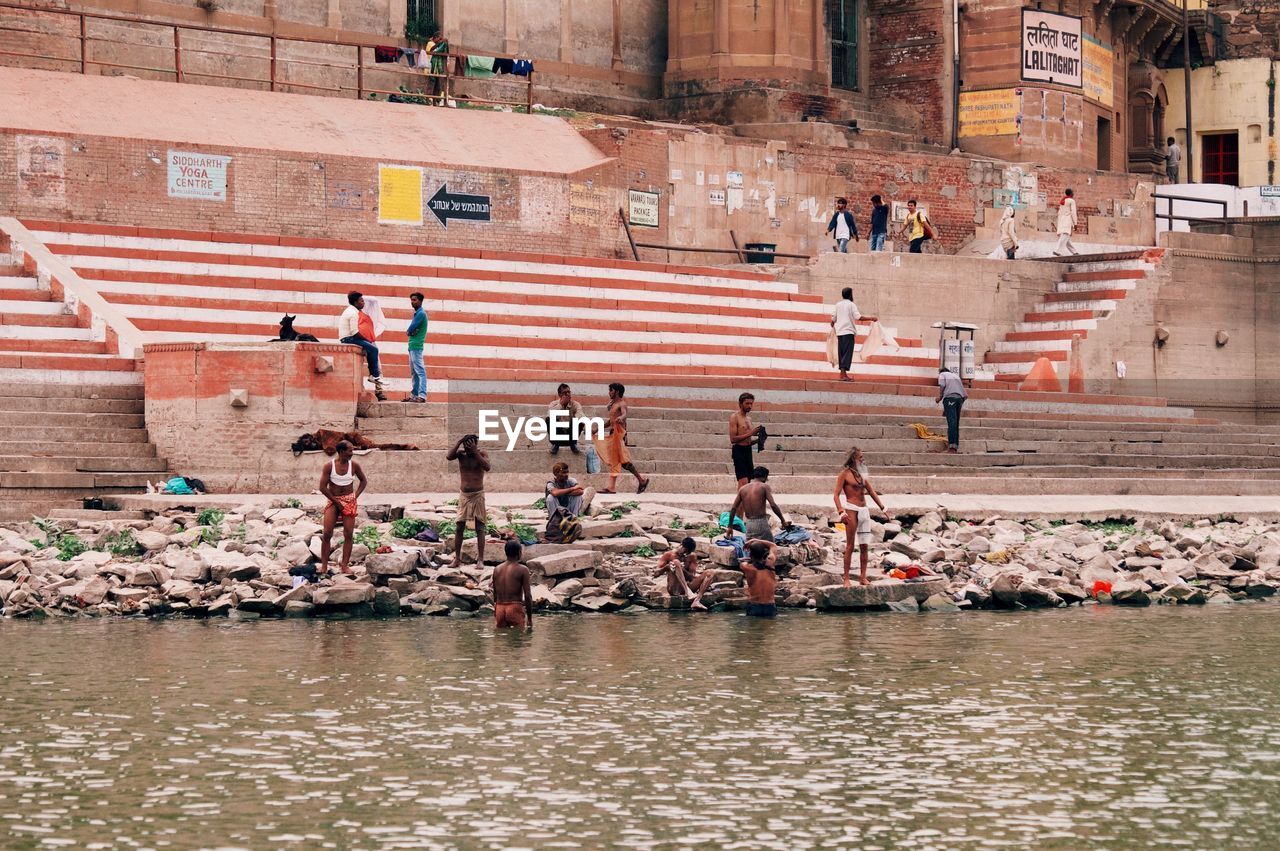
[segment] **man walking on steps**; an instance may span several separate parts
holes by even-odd
[[[842,300],[835,306],[831,323],[836,337],[838,349],[838,365],[841,381],[853,381],[848,373],[852,363],[856,337],[856,322],[862,316],[852,298],[852,288],[847,287],[842,290]]]
[[[650,483],[650,479],[642,476],[633,464],[626,442],[628,409],[625,400],[625,386],[617,381],[608,386],[609,400],[606,423],[607,435],[602,439],[597,439],[595,443],[600,458],[609,469],[609,486],[599,493],[616,494],[617,480],[622,470],[626,470],[637,479],[637,493],[644,493]]]
[[[1068,187],[1065,190],[1059,206],[1056,225],[1056,229],[1058,236],[1058,242],[1053,254],[1061,257],[1065,252],[1074,255],[1079,253],[1070,239],[1077,224],[1077,207],[1072,188]]]
[[[367,299],[359,292],[353,291],[348,294],[348,306],[339,317],[338,324],[339,342],[358,346],[364,351],[371,380],[374,386],[376,398],[380,401],[385,401],[386,397],[379,360],[379,350],[375,343],[379,331],[375,317],[382,315],[377,305],[377,300],[371,297]]]
[[[836,210],[825,233],[832,233],[836,244],[836,251],[842,253],[848,253],[848,245],[850,238],[856,241],[859,237],[857,226],[852,213],[847,210],[848,203],[846,198],[841,197],[836,200]]]
[[[939,393],[936,401],[942,404],[947,424],[947,446],[945,453],[958,454],[959,430],[961,411],[967,395],[962,379],[945,367],[941,367],[939,371],[938,379]]]

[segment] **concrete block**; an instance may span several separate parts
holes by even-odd
[[[822,586],[813,590],[818,610],[823,611],[851,611],[881,608],[910,599],[919,602],[926,600],[932,595],[945,593],[947,581],[943,578],[915,582],[883,581],[864,586],[855,584],[848,587],[841,585]]]
[[[532,569],[540,571],[546,576],[557,576],[589,569],[599,566],[603,558],[599,551],[579,549],[541,556],[528,562],[528,566]]]

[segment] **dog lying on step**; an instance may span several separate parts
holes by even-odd
[[[299,333],[293,327],[293,323],[297,315],[292,316],[285,314],[280,321],[280,330],[278,338],[268,341],[271,342],[281,341],[304,342],[319,342],[317,337],[308,333]]]
[[[338,442],[345,440],[351,443],[355,450],[377,449],[387,451],[419,451],[417,445],[392,443],[375,443],[367,439],[357,431],[344,432],[330,429],[320,429],[315,432],[301,435],[291,448],[296,456],[303,452],[319,450],[330,456],[335,455]]]

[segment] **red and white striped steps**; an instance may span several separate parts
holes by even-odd
[[[391,389],[408,389],[408,363],[403,331],[409,320],[408,293],[422,290],[430,317],[427,360],[432,379],[448,378],[452,369],[483,367],[505,371],[516,365],[553,375],[571,368],[635,375],[709,376],[826,379],[832,375],[824,356],[830,309],[818,297],[798,293],[795,286],[758,273],[493,252],[440,251],[422,247],[126,228],[68,223],[30,222],[35,235],[142,330],[150,341],[267,339],[275,335],[281,314],[296,314],[295,328],[324,340],[336,337],[336,319],[351,288],[381,298],[391,329],[379,343]],[[857,377],[886,382],[933,384],[937,354],[917,340],[904,340],[899,351],[873,356],[855,367]]]
[[[1066,263],[1062,278],[1038,305],[1025,315],[1023,320],[985,355],[985,362],[996,368],[996,381],[1015,384],[1024,380],[1038,359],[1044,357],[1055,363],[1065,363],[1069,358],[1073,337],[1078,334],[1083,340],[1115,311],[1118,303],[1138,286],[1155,266],[1156,253],[1149,252],[1132,252]]]

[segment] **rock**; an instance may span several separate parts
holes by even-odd
[[[990,591],[974,583],[967,583],[963,589],[964,595],[964,599],[975,608],[982,608],[988,606],[991,602],[992,596]]]
[[[288,618],[309,617],[315,608],[314,604],[306,601],[298,600],[291,600],[285,604],[283,609],[284,617]]]
[[[1225,592],[1220,591],[1216,591],[1207,595],[1206,605],[1223,605],[1232,604],[1236,602],[1234,598]]]
[[[989,588],[992,600],[995,605],[1007,608],[1013,607],[1019,600],[1018,584],[1013,575],[1006,573],[998,576],[993,580]]]
[[[619,610],[630,605],[630,600],[612,597],[608,593],[601,590],[593,590],[592,592],[578,595],[572,601],[573,606],[585,611],[598,612],[610,612]]]
[[[339,581],[332,585],[315,587],[311,593],[312,602],[318,606],[331,605],[349,605],[370,602],[374,599],[375,590],[373,586],[364,582]]]
[[[155,552],[163,550],[169,545],[169,537],[161,532],[144,530],[135,533],[135,539],[140,548],[147,552]]]
[[[155,566],[146,564],[127,566],[125,577],[125,584],[132,586],[157,586],[162,585],[164,581]]]
[[[892,602],[898,602],[910,598],[918,602],[936,593],[943,593],[946,589],[946,579],[939,578],[920,582],[882,581],[863,586],[856,584],[846,587],[840,584],[825,585],[813,589],[812,593],[817,609],[824,611],[854,611],[872,608],[885,608]]]
[[[576,595],[582,593],[584,589],[583,581],[573,578],[557,583],[554,588],[555,593],[566,600],[570,600]]]
[[[263,519],[275,525],[287,525],[295,523],[307,515],[304,510],[296,508],[284,507],[266,509],[263,513]]]
[[[261,571],[259,566],[247,556],[237,552],[231,552],[205,547],[197,551],[197,555],[209,565],[210,576],[213,582],[217,583],[227,579],[234,581],[244,581],[259,576]]]
[[[1138,606],[1147,606],[1151,604],[1151,599],[1144,584],[1138,582],[1122,580],[1113,584],[1111,594],[1112,602],[1117,605]]]
[[[111,562],[113,558],[109,553],[91,550],[83,553],[72,559],[72,562],[79,564],[86,564],[93,565],[100,568],[105,566]]]
[[[1263,598],[1272,596],[1276,594],[1276,587],[1270,583],[1250,577],[1244,589],[1247,595],[1251,598]]]
[[[920,605],[921,611],[936,612],[959,612],[961,609],[952,599],[945,595],[940,593],[935,593],[926,598]]]
[[[1178,604],[1200,605],[1205,603],[1207,598],[1205,593],[1202,589],[1183,584],[1175,584],[1168,587],[1163,591],[1163,596]]]
[[[396,552],[370,555],[365,561],[365,567],[369,577],[403,576],[413,572],[418,566],[417,552],[398,551]]]
[[[534,583],[531,587],[531,594],[536,608],[559,608],[565,605],[566,601],[565,597],[554,590],[550,589],[543,585]]]
[[[207,613],[211,616],[220,616],[228,614],[234,606],[236,602],[232,594],[227,593],[219,596],[208,606]]]
[[[237,611],[246,612],[261,615],[268,615],[277,614],[280,610],[277,600],[274,596],[269,597],[252,597],[241,600],[236,607]]]
[[[609,590],[609,594],[614,597],[630,599],[640,596],[640,590],[636,579],[632,577],[627,577],[618,582]]]
[[[734,549],[730,547],[713,546],[711,550],[709,561],[717,566],[730,568],[738,566],[739,562]]]
[[[139,602],[149,597],[151,592],[145,588],[131,587],[118,587],[110,589],[108,596],[117,601],[130,601]]]
[[[943,517],[936,511],[929,511],[920,517],[912,527],[912,531],[918,534],[930,534],[941,529],[943,525]]]
[[[97,605],[103,602],[112,586],[108,580],[99,576],[95,576],[86,580],[80,590],[78,596],[88,605]]]
[[[633,521],[629,519],[612,520],[607,518],[597,520],[582,520],[582,538],[608,538],[616,536],[629,529],[638,534],[642,533],[643,529],[638,529]]]
[[[165,597],[171,600],[178,600],[190,603],[198,602],[201,595],[200,589],[196,585],[189,581],[177,579],[171,579],[162,585],[161,590]]]
[[[394,617],[400,615],[400,598],[397,592],[389,588],[378,588],[374,590],[373,601],[373,608],[375,616],[384,617]]]
[[[573,573],[593,568],[601,564],[602,560],[601,553],[593,550],[583,550],[579,549],[543,556],[533,559],[528,562],[530,569],[540,571],[543,575],[551,577]]]
[[[902,613],[918,613],[921,607],[914,597],[909,597],[903,600],[887,602],[890,611]]]
[[[990,540],[983,536],[977,535],[967,542],[964,547],[968,552],[978,554],[989,553],[992,549]]]
[[[1054,589],[1054,593],[1062,600],[1065,605],[1077,604],[1081,604],[1090,598],[1087,592],[1073,585],[1065,584]]]
[[[1034,582],[1024,581],[1017,585],[1017,602],[1028,608],[1056,607],[1062,604],[1062,599],[1053,591]]]
[[[308,563],[311,557],[311,552],[307,544],[302,541],[291,541],[278,551],[277,559],[289,566],[295,566]]]

